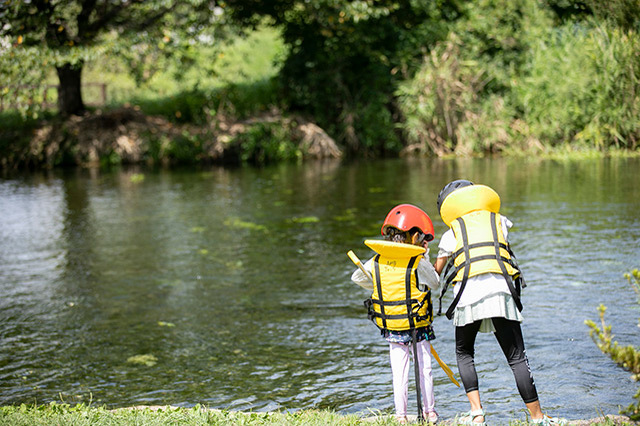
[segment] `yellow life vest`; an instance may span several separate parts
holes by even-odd
[[[372,296],[367,302],[370,317],[380,329],[400,331],[407,330],[428,326],[432,321],[432,310],[431,293],[429,289],[424,292],[419,290],[417,286],[417,268],[419,261],[423,256],[424,248],[407,244],[368,240],[366,244],[377,252],[373,262],[374,270],[373,276],[374,288]]]
[[[508,275],[515,277],[519,272],[511,263],[511,254],[503,234],[500,215],[487,211],[482,210],[469,213],[452,222],[451,227],[456,237],[456,249],[452,256],[456,273],[451,279],[454,283],[462,281],[464,275],[471,277],[487,273],[495,273],[502,274],[504,266]],[[465,272],[466,257],[470,258],[469,270]]]
[[[490,212],[499,213],[501,201],[499,195],[491,188],[485,185],[470,185],[456,190],[446,196],[440,208],[440,214],[443,221],[447,226],[451,227],[454,220],[474,211],[486,210]]]
[[[455,308],[462,294],[468,278],[487,273],[495,273],[503,275],[518,309],[522,310],[520,298],[521,275],[512,252],[504,237],[501,222],[501,216],[496,212],[484,210],[474,210],[452,221],[450,226],[456,238],[456,250],[452,255],[444,273],[445,286],[442,292],[446,291],[446,286],[450,283],[460,283],[461,287],[449,308],[446,315],[451,320]]]

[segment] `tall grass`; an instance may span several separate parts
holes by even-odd
[[[412,79],[404,82],[396,93],[405,119],[401,126],[409,140],[424,150],[440,155],[453,152],[457,154],[496,152],[519,152],[591,149],[601,151],[616,149],[637,150],[640,132],[640,36],[634,30],[623,30],[608,23],[591,20],[567,23],[559,27],[552,26],[547,15],[530,0],[519,0],[520,13],[514,15],[512,7],[499,0],[479,2],[485,7],[484,14],[475,13],[457,27],[467,31],[452,34],[446,42],[438,44],[424,60],[421,68]],[[490,24],[496,20],[495,16],[512,17],[514,24],[494,30]]]
[[[547,38],[539,43],[532,52],[528,72],[514,88],[517,103],[522,109],[524,118],[530,125],[534,134],[547,144],[556,145],[572,143],[580,147],[586,146],[604,150],[610,147],[636,149],[640,135],[640,58],[637,54],[640,47],[640,38],[636,32],[627,32],[601,24],[588,22],[580,25],[566,25],[550,33]]]

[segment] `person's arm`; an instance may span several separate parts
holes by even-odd
[[[436,271],[438,275],[441,273],[445,266],[449,258],[448,256],[446,257],[440,257],[436,258],[436,261],[434,265],[435,273]]]
[[[369,277],[363,272],[358,268],[352,273],[351,279],[354,283],[367,290],[373,291],[373,283]],[[372,260],[370,259],[363,265],[365,270],[371,271],[371,264]]]

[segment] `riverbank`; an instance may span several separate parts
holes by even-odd
[[[50,403],[45,405],[0,406],[0,425],[22,426],[41,425],[72,425],[76,426],[91,425],[143,425],[147,426],[172,424],[181,425],[276,425],[285,424],[295,426],[333,425],[337,426],[348,425],[397,425],[394,416],[373,412],[371,416],[345,415],[326,410],[306,410],[294,412],[240,412],[212,409],[200,406],[185,408],[166,406],[142,406],[110,410],[104,407]],[[569,426],[593,426],[598,425],[609,426],[636,425],[640,423],[631,421],[626,417],[618,415],[603,415],[594,419],[569,421]],[[454,419],[443,419],[438,425],[455,425]],[[526,420],[512,420],[509,425],[527,425]],[[415,423],[415,415],[410,420]]]
[[[0,169],[5,171],[24,169],[49,169],[57,167],[107,167],[129,164],[160,166],[203,164],[231,165],[246,164],[258,165],[286,161],[303,161],[309,159],[336,159],[344,156],[343,150],[335,140],[316,124],[298,116],[287,115],[275,109],[246,119],[236,119],[222,114],[211,116],[203,123],[182,122],[178,116],[173,121],[163,116],[145,114],[138,107],[123,107],[110,110],[97,110],[64,119],[58,116],[52,116],[38,121],[24,122],[19,118],[9,119],[3,116],[3,125],[0,129]],[[537,149],[533,152],[512,152],[508,155],[529,155],[538,158],[561,158],[615,156],[640,156],[640,150],[601,150],[565,145],[546,149]],[[425,155],[407,148],[399,155]],[[451,153],[442,157],[456,157]]]
[[[242,163],[261,164],[280,161],[329,158],[341,158],[342,152],[335,142],[325,131],[315,124],[297,116],[287,116],[276,110],[243,120],[237,120],[221,115],[211,117],[206,123],[197,124],[171,121],[164,117],[147,115],[134,107],[125,107],[107,111],[97,110],[81,116],[73,116],[66,119],[55,117],[26,125],[17,124],[4,126],[0,131],[0,168],[10,170],[25,168],[51,168],[59,166],[78,166],[82,167],[111,166],[122,164],[172,165],[181,164],[238,164]]]

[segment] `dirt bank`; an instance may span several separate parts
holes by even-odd
[[[43,122],[26,134],[17,134],[16,130],[0,132],[0,167],[7,169],[26,167],[52,167],[63,165],[91,166],[100,165],[150,163],[154,164],[267,162],[287,158],[277,158],[283,152],[302,158],[337,158],[343,155],[335,141],[316,125],[300,117],[285,117],[277,110],[243,121],[220,116],[213,117],[210,122],[199,125],[175,123],[162,117],[148,116],[133,108],[121,108],[113,111],[97,111],[81,116],[74,116],[64,120],[59,118]]]

